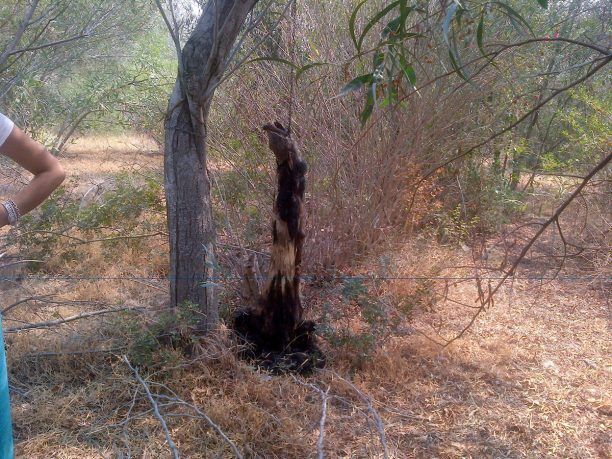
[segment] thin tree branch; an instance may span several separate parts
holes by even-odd
[[[324,459],[324,446],[325,426],[327,415],[327,411],[329,396],[330,387],[329,386],[325,392],[314,384],[304,382],[292,375],[294,381],[300,384],[311,388],[317,392],[321,396],[322,402],[321,417],[319,423],[319,435],[317,443],[317,455],[318,459]]]
[[[119,346],[106,349],[90,349],[78,351],[41,352],[37,353],[30,353],[26,354],[21,357],[22,359],[29,358],[37,358],[58,357],[65,356],[86,355],[93,354],[112,353],[125,350],[127,346]]]
[[[521,47],[528,44],[543,42],[568,42],[580,46],[590,48],[605,55],[592,61],[595,62],[605,58],[604,65],[609,62],[612,57],[610,50],[586,43],[575,40],[562,38],[536,38],[509,44],[498,44],[499,49],[477,57],[463,64],[460,70],[464,70],[471,65],[483,59],[487,59],[487,63],[477,72],[479,73],[488,66],[504,52],[511,49]],[[454,69],[445,73],[438,75],[402,97],[396,102],[390,106],[380,115],[371,121],[368,126],[354,143],[353,148],[364,139],[366,134],[383,118],[389,113],[410,97],[439,80],[458,73]],[[378,48],[373,49],[375,52]]]
[[[327,413],[329,386],[327,391],[321,394],[322,401],[322,405],[321,416],[319,426],[319,437],[317,443],[318,459],[324,459],[324,446],[325,426]]]
[[[34,12],[39,4],[39,0],[33,0],[28,8],[20,25],[12,40],[6,48],[0,55],[0,71],[8,59],[11,53],[19,43],[25,31],[29,25]]]
[[[200,409],[196,406],[185,401],[177,397],[170,397],[160,394],[159,393],[158,397],[167,400],[172,404],[184,406],[188,407],[194,410],[198,415],[198,417],[206,421],[221,437],[231,448],[236,458],[243,459],[243,456],[236,446],[214,421],[208,416]]]
[[[487,297],[481,300],[481,305],[473,315],[469,323],[462,329],[460,333],[447,342],[444,346],[445,348],[455,341],[461,338],[472,326],[478,317],[493,300],[494,295],[497,293],[506,280],[515,274],[517,268],[531,248],[549,226],[554,223],[558,223],[558,219],[563,212],[582,191],[594,176],[608,165],[612,160],[612,152],[596,165],[569,197],[560,205],[549,219],[541,225],[540,229],[536,233],[523,248],[518,257],[498,282],[494,288],[490,289]]]
[[[383,448],[383,458],[388,459],[389,457],[389,453],[385,433],[384,424],[379,414],[373,405],[369,397],[365,394],[350,381],[344,378],[334,371],[328,370],[322,370],[330,373],[342,381],[352,389],[362,400],[371,414],[375,422],[381,444]]]
[[[175,28],[168,18],[160,0],[155,0],[155,3],[169,32],[175,47],[178,62],[181,75],[183,74],[182,53],[180,41],[178,28]],[[173,11],[171,11],[172,16],[174,17]],[[170,5],[171,10],[172,9],[172,5]]]
[[[4,269],[10,267],[26,263],[43,263],[43,261],[39,260],[19,260],[19,261],[8,263],[9,264],[0,265],[0,269]]]
[[[101,302],[83,301],[57,301],[49,299],[55,294],[46,294],[48,295],[36,296],[31,296],[11,304],[0,311],[0,314],[5,315],[14,308],[19,305],[25,303],[32,301],[37,301],[48,304],[59,305],[94,305],[98,306],[106,304]]]
[[[81,34],[69,38],[52,42],[42,44],[37,46],[29,47],[13,51],[8,54],[8,56],[11,56],[39,50],[68,43],[81,39],[89,37],[89,34]]]
[[[79,320],[91,317],[126,311],[142,311],[143,308],[132,308],[126,307],[124,308],[107,309],[103,310],[90,312],[51,321],[44,322],[25,325],[20,327],[16,327],[5,330],[5,333],[14,333],[22,331],[37,329],[45,329]]]
[[[28,302],[33,300],[37,300],[45,297],[40,296],[42,297],[36,297],[32,296],[34,297],[29,297],[18,301],[11,304],[7,306],[1,311],[0,310],[0,315],[5,315],[11,310],[20,305]],[[52,295],[46,295],[47,297]]]
[[[158,420],[162,426],[166,437],[167,442],[171,451],[173,459],[179,459],[179,453],[177,448],[171,437],[167,424],[163,418],[160,413],[159,408],[157,403],[153,397],[147,384],[142,378],[137,370],[131,364],[126,355],[122,356],[124,361],[131,370],[138,381],[144,389],[148,399],[153,409],[155,415]]]
[[[523,46],[528,44],[546,42],[564,42],[591,49],[609,57],[611,52],[609,48],[605,48],[588,43],[572,39],[560,37],[554,38],[536,38],[528,39],[523,41],[510,44],[502,44],[490,43],[489,46],[500,46],[502,51],[510,48]]]

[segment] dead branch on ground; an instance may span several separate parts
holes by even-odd
[[[167,442],[171,451],[173,459],[179,459],[179,453],[177,448],[172,439],[166,422],[160,413],[158,405],[151,393],[149,388],[138,372],[131,364],[128,358],[124,354],[123,359],[134,375],[138,381],[142,386],[153,409],[155,415],[158,420],[162,426],[166,437]]]
[[[10,328],[4,331],[6,333],[16,333],[22,331],[37,329],[46,329],[78,320],[92,317],[120,312],[133,311],[142,312],[143,308],[134,308],[126,307],[124,308],[106,309],[104,310],[96,311],[75,315],[65,318],[44,322],[29,324],[19,327]]]

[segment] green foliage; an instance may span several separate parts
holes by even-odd
[[[612,143],[612,95],[609,91],[605,91],[601,94],[595,94],[585,87],[571,93],[575,105],[559,115],[562,126],[561,134],[563,141],[562,147],[551,151],[544,155],[542,162],[542,170],[549,172],[560,172],[565,171],[580,174],[586,172],[585,166],[596,162],[608,152]]]
[[[319,330],[331,346],[344,349],[346,353],[355,357],[357,364],[361,363],[370,356],[397,328],[399,324],[398,317],[391,313],[391,309],[381,296],[372,293],[366,284],[367,278],[350,278],[344,280],[341,289],[342,307],[334,306],[327,302],[323,307],[323,313],[319,323]],[[376,279],[375,284],[382,281]]]
[[[430,23],[435,20],[427,6],[412,5],[406,0],[384,1],[377,4],[375,10],[367,17],[360,33],[357,33],[359,16],[370,1],[364,0],[357,3],[351,13],[348,24],[349,33],[359,57],[373,51],[374,57],[371,72],[354,78],[340,91],[342,96],[365,87],[365,102],[360,117],[363,126],[368,121],[377,105],[382,107],[398,103],[402,100],[401,95],[406,90],[416,89],[417,75],[415,68],[423,64],[422,59],[413,53],[414,42],[422,39],[435,43],[436,33],[430,30],[427,34],[420,33],[415,25],[424,22]],[[448,61],[454,71],[465,80],[470,80],[468,68],[463,61],[460,45],[464,46],[469,43],[468,36],[475,42],[481,54],[488,58],[485,48],[485,26],[488,21],[497,21],[500,16],[509,20],[519,34],[528,33],[534,35],[531,25],[513,6],[503,1],[452,1],[447,6],[442,20],[436,25],[441,31],[447,50]],[[363,52],[364,44],[370,32],[377,28],[380,32],[378,39],[374,39],[371,51]],[[542,8],[547,8],[547,0],[536,0]]]
[[[496,164],[479,163],[475,161],[469,161],[463,172],[464,177],[461,181],[465,183],[464,192],[466,196],[466,217],[469,225],[473,225],[481,233],[490,233],[498,230],[525,209],[524,198],[523,194],[512,189],[509,180],[502,175]]]
[[[433,310],[437,300],[436,293],[436,277],[440,276],[440,269],[433,269],[426,273],[419,279],[416,280],[416,288],[409,294],[399,298],[398,310],[407,318],[410,318],[413,312],[417,307],[422,310],[431,311]]]
[[[142,223],[140,216],[147,211],[161,212],[164,208],[161,184],[155,180],[147,178],[143,184],[137,184],[126,174],[117,176],[114,188],[103,192],[96,201],[84,204],[62,186],[36,211],[22,218],[22,230],[19,242],[30,254],[38,259],[43,259],[51,255],[59,243],[79,241],[81,237],[88,237],[104,234],[105,230],[111,228],[120,230],[120,235],[128,234]],[[79,236],[70,236],[76,231]],[[71,252],[69,251],[64,255],[69,257]]]
[[[442,210],[435,215],[437,235],[442,242],[456,245],[470,244],[475,237],[496,232],[505,224],[511,221],[525,210],[525,193],[513,189],[511,185],[512,177],[505,177],[502,172],[498,154],[493,162],[471,159],[459,168],[453,168],[450,172],[451,178],[446,178],[448,190],[446,200],[446,204]],[[524,151],[524,147],[512,146],[511,150],[516,153]]]
[[[438,227],[438,235],[441,241],[445,243],[449,243],[457,245],[468,242],[473,238],[474,234],[478,227],[480,219],[477,215],[467,219],[462,209],[461,203],[454,208],[449,212],[444,212],[437,215]]]
[[[131,229],[138,225],[140,215],[146,210],[163,211],[164,207],[161,198],[161,186],[159,182],[148,178],[142,186],[135,185],[126,175],[118,177],[116,188],[103,194],[100,202],[91,204],[82,209],[77,216],[77,227],[85,231],[95,229],[102,226],[113,226],[123,222],[123,228]]]
[[[149,323],[143,323],[142,318],[130,316],[127,320],[123,320],[121,327],[130,341],[129,352],[130,360],[139,366],[165,368],[176,363],[181,356],[190,349],[197,340],[192,332],[201,317],[198,307],[190,302],[184,302],[178,306],[176,312],[170,309],[159,314]]]

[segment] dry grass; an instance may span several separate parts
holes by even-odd
[[[358,367],[343,348],[325,347],[330,360],[328,368],[304,380],[266,375],[237,358],[236,345],[226,329],[199,344],[197,354],[189,358],[176,354],[162,355],[167,365],[143,372],[154,393],[180,397],[204,411],[248,457],[275,458],[315,457],[321,411],[321,395],[306,382],[330,393],[323,446],[327,457],[382,457],[382,446],[372,413],[363,399],[345,380],[349,380],[368,397],[384,423],[389,457],[492,457],[531,458],[548,457],[610,458],[612,406],[610,380],[609,308],[599,285],[562,279],[540,286],[536,281],[516,281],[503,290],[495,307],[482,316],[464,339],[443,350],[417,332],[451,334],[467,321],[469,310],[449,301],[440,301],[440,293],[447,285],[444,281],[398,279],[385,282],[376,292],[395,304],[412,303],[411,322]],[[163,433],[140,386],[120,358],[122,352],[52,355],[120,345],[130,316],[108,316],[51,329],[7,335],[18,458],[170,457]],[[102,277],[106,280],[44,281],[27,278],[2,295],[3,304],[31,295],[51,294],[55,300],[90,302],[60,304],[32,303],[15,308],[5,319],[5,327],[93,310],[92,302],[147,308],[139,321],[154,320],[153,312],[165,304],[164,282],[120,280],[126,276],[143,278],[164,275],[166,250],[163,238],[147,239],[138,244],[119,243],[109,246],[97,243],[78,247],[81,259],[67,263],[54,259],[51,272],[76,276]],[[464,275],[471,271],[449,267],[469,264],[471,259],[462,249],[440,246],[425,238],[386,248],[396,277]],[[135,163],[156,169],[160,157],[113,143],[105,154],[96,153],[100,143],[87,140],[72,147],[63,163],[78,178],[105,180],[113,173]],[[158,401],[183,458],[232,457],[229,447],[203,420],[194,418],[194,411]],[[475,300],[475,286],[464,282],[448,282],[448,298],[472,305]],[[305,293],[314,314],[332,292],[311,285]],[[354,272],[374,272],[376,262],[367,262]]]
[[[442,352],[426,339],[416,334],[393,339],[358,370],[350,368],[340,352],[328,349],[333,361],[328,369],[307,380],[333,395],[328,411],[325,447],[329,457],[380,457],[382,448],[362,400],[331,371],[346,375],[373,401],[385,424],[387,441],[392,457],[608,457],[610,444],[609,316],[602,296],[586,286],[554,283],[537,291],[529,290],[530,285],[515,285],[513,293],[484,316],[465,340]],[[19,456],[28,458],[111,457],[130,448],[134,457],[165,457],[167,453],[160,427],[150,413],[138,417],[149,408],[137,384],[117,357],[75,356],[36,358],[24,357],[41,337],[17,336],[10,343],[12,381],[15,388],[14,409]],[[225,333],[203,344],[203,354],[193,361],[179,360],[183,368],[165,370],[151,379],[166,386],[153,385],[154,390],[170,395],[169,388],[207,413],[248,457],[309,457],[314,455],[321,401],[317,393],[295,382],[291,377],[270,377],[237,360]],[[200,419],[167,417],[174,440],[185,457],[227,457],[230,450]],[[416,321],[430,323],[433,318],[455,323],[465,321],[460,309],[445,306]],[[128,418],[133,396],[136,401],[131,413],[134,419],[124,427],[121,423]],[[182,412],[172,407],[164,411],[166,416]]]
[[[90,136],[82,137],[74,141],[62,156],[69,166],[71,175],[77,176],[81,179],[94,172],[103,175],[123,171],[128,164],[138,164],[142,166],[159,167],[162,161],[162,156],[159,152],[159,146],[146,137],[132,134],[128,136]]]

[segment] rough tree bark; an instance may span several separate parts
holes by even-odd
[[[186,301],[199,305],[202,316],[200,331],[204,332],[214,327],[218,321],[218,311],[212,286],[215,235],[211,207],[210,182],[207,167],[207,120],[214,91],[226,68],[235,42],[248,14],[256,4],[258,0],[218,0],[208,2],[194,30],[179,56],[179,72],[169,104],[165,125],[165,183],[170,250],[170,288],[172,308]]]
[[[266,281],[262,290],[259,280],[260,276],[255,257],[251,257],[245,269],[243,288],[245,308],[239,311],[235,319],[235,329],[247,342],[253,345],[255,356],[261,357],[266,365],[272,369],[308,371],[324,362],[316,345],[313,321],[304,321],[300,292],[300,269],[304,239],[303,220],[303,203],[305,188],[306,163],[301,159],[297,146],[285,128],[279,123],[263,126],[269,138],[269,145],[275,156],[277,167],[277,189],[272,226],[272,247],[270,264]]]

